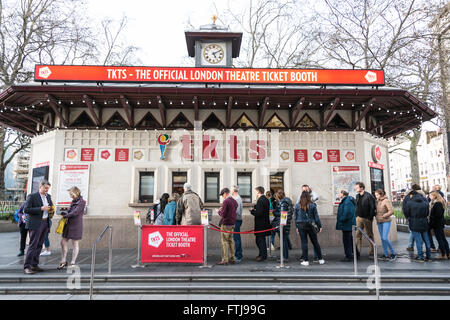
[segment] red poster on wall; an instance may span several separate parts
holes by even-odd
[[[306,149],[301,149],[303,150],[294,150],[294,161],[297,162],[308,162],[308,153]]]
[[[340,162],[340,151],[338,150],[327,150],[327,154],[328,162]]]
[[[93,148],[82,148],[81,151],[81,161],[94,161],[95,149]]]
[[[125,162],[129,161],[129,149],[125,149],[127,148],[123,149],[115,149],[115,161],[120,162]]]
[[[142,225],[141,259],[141,263],[203,263],[203,226],[199,225],[191,226],[157,225]]]

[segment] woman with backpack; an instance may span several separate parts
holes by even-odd
[[[149,211],[147,215],[147,219],[149,220],[148,218],[151,213],[152,208],[154,211],[154,225],[163,225],[164,223],[164,212],[165,208],[168,203],[168,200],[170,196],[168,193],[163,193],[158,203],[155,204]]]
[[[287,219],[286,224],[283,228],[283,257],[285,262],[288,262],[289,254],[289,241],[290,227],[293,214],[293,208],[291,199],[285,196],[284,190],[279,189],[275,194],[276,203],[276,207],[274,211],[274,216],[278,218],[276,225],[272,225],[272,227],[276,227],[280,225],[281,217],[281,213],[285,210],[287,213]],[[280,237],[280,233],[279,229],[275,231]]]
[[[301,264],[304,266],[309,266],[308,255],[308,235],[317,253],[319,261],[319,264],[324,264],[326,260],[323,260],[321,249],[316,235],[322,231],[322,225],[318,213],[316,204],[312,202],[310,193],[306,191],[303,191],[299,201],[296,205],[294,210],[295,216],[295,220],[301,240],[302,246],[302,260]]]

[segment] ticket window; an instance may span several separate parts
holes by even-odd
[[[177,193],[181,196],[184,192],[184,188],[183,187],[184,185],[187,181],[187,172],[172,172],[172,193]]]
[[[206,172],[205,175],[205,202],[210,202],[215,203],[219,202],[220,182],[220,173],[218,172]]]
[[[284,172],[276,172],[278,173],[271,174],[270,177],[270,191],[274,194],[277,190],[281,189],[284,190]]]
[[[244,203],[251,203],[252,201],[252,173],[250,172],[238,172],[237,175],[237,185],[239,188],[239,194],[241,198]]]
[[[139,202],[142,203],[152,203],[154,200],[154,172],[140,172],[139,175]]]
[[[372,193],[375,193],[376,190],[380,189],[385,190],[383,170],[375,168],[370,168],[371,187]]]

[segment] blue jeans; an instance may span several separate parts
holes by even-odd
[[[391,221],[388,222],[378,223],[378,228],[380,235],[382,243],[383,250],[385,256],[389,256],[388,247],[392,255],[395,255],[395,252],[391,242],[390,241],[388,237],[390,229],[391,223]]]
[[[52,221],[53,220],[49,219],[49,225],[48,234],[47,232],[44,242],[45,249],[46,248],[48,249],[50,246],[49,236],[51,225],[52,227]]]
[[[416,246],[418,253],[419,258],[423,259],[424,258],[423,249],[423,242],[425,242],[426,250],[426,254],[427,258],[431,258],[430,244],[427,231],[423,232],[418,232],[412,231],[413,236],[416,243]]]
[[[409,240],[408,248],[409,247],[411,248],[414,247],[414,237],[412,231],[410,231]]]
[[[241,235],[239,234],[233,234],[233,236],[235,247],[235,259],[237,260],[241,260],[243,256],[242,254],[242,250]],[[240,229],[242,224],[242,220],[236,220],[235,226],[234,228],[234,232],[240,232]]]

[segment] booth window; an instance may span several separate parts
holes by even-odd
[[[142,203],[150,203],[154,201],[154,172],[140,172],[139,175],[139,202]]]
[[[270,191],[273,193],[277,192],[280,189],[284,190],[284,172],[276,172],[278,173],[271,174],[270,177]]]
[[[205,172],[205,202],[219,202],[220,174],[219,172]]]
[[[384,183],[383,170],[375,168],[370,168],[371,187],[372,193],[379,189],[385,190]]]
[[[241,198],[244,203],[251,203],[252,201],[252,173],[250,172],[238,172],[237,175],[237,184],[239,188],[239,194]]]
[[[187,181],[187,172],[172,172],[172,193],[177,193],[181,196],[184,192],[184,185]]]

